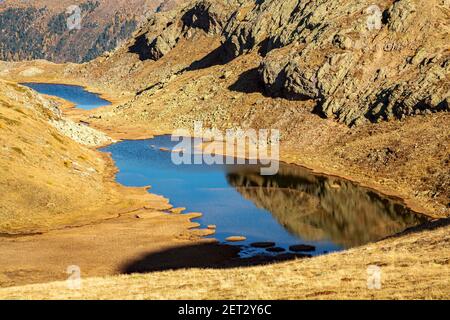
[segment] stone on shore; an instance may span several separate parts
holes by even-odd
[[[245,241],[246,239],[246,237],[242,236],[232,236],[225,239],[228,242],[238,242]]]

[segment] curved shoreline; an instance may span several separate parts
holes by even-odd
[[[416,201],[409,198],[405,198],[397,191],[375,183],[365,182],[360,179],[347,175],[335,172],[316,166],[307,165],[307,164],[299,162],[295,162],[288,160],[292,155],[289,154],[280,156],[280,162],[290,165],[298,166],[305,169],[318,176],[323,176],[339,178],[356,184],[361,187],[363,187],[389,198],[400,202],[415,213],[431,219],[440,218],[434,214],[431,209],[427,209]],[[154,132],[156,133],[150,134],[146,137],[139,136],[118,134],[119,138],[116,142],[107,144],[105,146],[126,140],[144,140],[151,139],[157,136],[170,135],[172,134],[169,132]],[[102,128],[95,125],[92,127],[103,132]]]
[[[432,210],[421,204],[417,201],[400,194],[397,190],[369,181],[363,181],[363,179],[324,168],[299,161],[291,160],[291,158],[295,158],[295,154],[288,151],[283,154],[283,149],[281,145],[280,158],[281,162],[291,165],[295,165],[306,169],[317,175],[340,178],[354,183],[362,187],[369,189],[394,200],[400,201],[409,209],[416,213],[432,219],[439,218]],[[80,87],[91,93],[96,94],[101,98],[111,103],[110,105],[100,107],[90,110],[77,109],[75,105],[66,100],[56,97],[59,101],[66,101],[66,107],[62,111],[64,115],[70,118],[73,116],[84,116],[104,108],[111,108],[120,104],[129,99],[126,98],[120,99],[115,98],[108,94],[93,86],[80,84],[80,82],[75,80],[70,80],[58,81],[56,78],[43,81],[36,81],[30,80],[29,82],[39,83],[58,84],[72,85]],[[124,132],[114,132],[114,128],[110,128],[106,131],[102,126],[97,126],[93,123],[89,122],[89,126],[104,133],[117,141],[95,147],[96,151],[98,149],[123,140],[143,140],[150,139],[156,136],[165,135],[171,135],[169,131],[151,131],[143,133]],[[80,120],[75,118],[74,121]],[[68,109],[69,113],[65,113]]]

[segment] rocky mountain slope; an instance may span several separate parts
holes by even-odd
[[[21,60],[42,59],[58,62],[84,62],[92,59],[106,51],[112,50],[120,43],[129,38],[142,19],[153,12],[167,10],[174,6],[179,0],[132,0],[128,1],[120,0],[85,0],[79,1],[65,0],[61,1],[49,0],[41,0],[23,1],[7,0],[0,2],[0,60],[17,61]],[[79,27],[76,26],[76,20],[79,16],[80,22]]]
[[[1,289],[0,296],[7,298],[189,298],[209,299],[252,298],[258,299],[321,298],[448,298],[450,187],[450,116],[448,112],[449,82],[449,6],[447,0],[431,0],[426,3],[418,0],[381,0],[307,1],[193,0],[176,9],[148,17],[130,40],[111,52],[83,65],[58,65],[40,61],[21,63],[0,63],[0,77],[17,81],[51,81],[84,84],[117,97],[121,103],[79,115],[83,121],[118,138],[135,138],[158,133],[168,133],[177,128],[192,128],[193,120],[202,120],[205,127],[230,128],[280,128],[282,160],[308,166],[319,171],[345,177],[405,200],[413,209],[441,219],[398,236],[347,251],[315,258],[242,269],[192,269],[96,279],[85,279],[82,291],[68,290],[65,282]],[[93,200],[104,208],[100,176],[83,181],[75,169],[67,169],[60,152],[69,152],[70,159],[78,157],[71,147],[60,146],[48,136],[48,132],[60,134],[44,118],[26,140],[45,139],[53,143],[55,152],[37,152],[38,142],[28,145],[19,133],[23,131],[10,127],[23,117],[12,108],[2,106],[1,143],[5,151],[0,158],[0,169],[7,173],[0,175],[2,189],[10,190],[14,198],[0,198],[1,219],[11,224],[19,218],[31,225],[27,212],[33,212],[33,217],[55,217],[46,220],[54,226],[64,219],[78,219],[81,207],[92,207]],[[374,264],[382,266],[383,290],[367,290],[367,267]],[[72,185],[82,185],[93,189],[76,196],[86,202],[75,204]],[[247,193],[247,197],[258,200],[260,206],[267,206],[264,195]],[[21,165],[23,183],[15,181],[15,164]],[[49,182],[41,177],[35,182],[36,172],[45,172]],[[305,192],[298,201],[314,203]],[[38,154],[30,160],[24,156],[14,148],[19,148],[25,154]],[[320,200],[329,205],[327,194],[340,191],[332,189]],[[280,221],[286,221],[282,209],[276,213]],[[55,165],[48,169],[46,155]],[[239,187],[241,178],[229,179]],[[279,201],[285,203],[284,195],[278,194]],[[15,217],[5,207],[19,213]],[[14,203],[21,203],[24,207],[14,208]],[[301,227],[301,221],[288,222]],[[346,209],[335,206],[333,212]],[[23,202],[28,196],[35,201]],[[64,186],[58,184],[63,176]]]
[[[100,128],[117,132],[147,132],[166,133],[178,128],[192,128],[193,121],[202,120],[205,127],[230,128],[276,128],[281,130],[284,160],[303,164],[321,171],[346,176],[426,206],[428,212],[445,216],[449,209],[449,157],[450,139],[448,130],[442,130],[449,126],[448,101],[450,95],[449,50],[449,8],[445,1],[433,0],[424,9],[419,0],[378,1],[374,8],[372,1],[277,1],[197,0],[176,9],[150,17],[127,43],[112,52],[81,66],[67,66],[62,72],[64,76],[133,97],[128,102],[96,112],[85,120]]]
[[[449,214],[450,145],[449,120],[448,106],[449,88],[449,11],[445,1],[435,0],[418,14],[419,0],[379,1],[374,8],[372,2],[349,0],[342,2],[318,1],[276,1],[198,0],[188,2],[175,9],[148,17],[130,40],[115,50],[85,64],[53,65],[41,61],[0,65],[0,77],[20,81],[69,81],[93,87],[119,99],[122,103],[89,113],[82,119],[118,138],[139,138],[157,133],[169,133],[178,128],[192,128],[193,121],[203,121],[204,126],[222,129],[237,128],[275,128],[281,131],[282,159],[311,167],[320,171],[347,177],[391,194],[400,196],[416,209],[436,216],[445,216]]]
[[[450,10],[447,1],[433,0],[424,9],[419,0],[380,1],[375,5],[370,1],[347,1],[343,2],[317,1],[232,1],[195,1],[181,9],[152,17],[138,32],[132,40],[110,59],[114,64],[130,60],[135,63],[125,72],[133,76],[146,67],[148,61],[158,61],[187,42],[192,42],[184,58],[186,66],[179,66],[174,58],[175,53],[168,59],[170,66],[158,70],[164,80],[185,71],[206,67],[212,64],[224,64],[246,54],[255,54],[260,62],[252,69],[242,71],[240,78],[253,77],[257,90],[267,95],[297,101],[314,101],[316,113],[329,118],[334,118],[348,125],[392,119],[402,119],[406,116],[444,111],[449,111],[450,74],[449,21]],[[209,47],[210,52],[197,63],[190,64],[195,56],[195,47],[199,36],[216,37],[222,42],[218,48]],[[145,79],[147,88],[157,85],[163,80],[159,77]],[[128,56],[136,54],[139,60]],[[109,68],[106,62],[103,67]]]

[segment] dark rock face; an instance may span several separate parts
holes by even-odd
[[[432,28],[429,22],[433,20],[436,25],[448,25],[443,1],[432,1],[427,8],[418,10],[421,6],[416,0],[400,0],[385,8],[377,7],[370,12],[379,14],[380,29],[370,29],[367,23],[371,17],[366,13],[371,3],[364,1],[316,1],[312,2],[296,1],[268,1],[258,3],[240,21],[235,14],[224,32],[225,37],[224,44],[228,55],[235,57],[260,47],[267,54],[259,70],[267,93],[271,95],[295,100],[312,99],[318,101],[318,109],[324,116],[333,117],[349,125],[357,124],[368,120],[373,122],[423,113],[448,111],[450,56],[442,45],[446,33]]]
[[[159,14],[151,17],[143,28],[139,32],[134,43],[130,48],[130,52],[138,53],[142,60],[159,60],[176,46],[181,39],[188,39],[192,38],[196,31],[200,30],[210,35],[216,35],[221,33],[225,24],[233,10],[236,1],[222,1],[202,0],[184,7],[177,11],[171,11],[163,14]]]

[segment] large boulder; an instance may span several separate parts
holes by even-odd
[[[430,0],[425,7],[420,0],[402,0],[375,5],[370,1],[329,1],[321,0],[309,2],[294,0],[277,1],[267,0],[242,6],[232,17],[224,31],[224,48],[226,54],[230,59],[257,49],[265,57],[259,69],[260,78],[268,94],[297,100],[312,99],[317,101],[317,110],[325,116],[335,118],[349,125],[370,121],[377,121],[417,114],[444,111],[449,111],[449,71],[448,32],[449,28],[448,7],[443,0]]]

